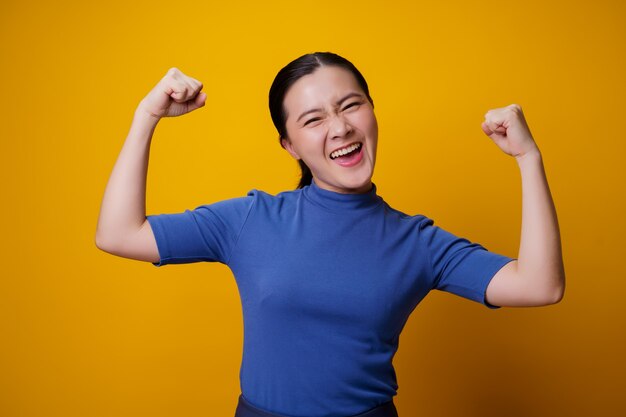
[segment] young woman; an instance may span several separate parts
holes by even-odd
[[[506,153],[515,158],[521,171],[523,197],[522,234],[518,259],[497,254],[435,226],[433,220],[421,215],[407,215],[387,205],[371,180],[376,162],[378,127],[367,83],[359,71],[346,59],[328,52],[303,55],[280,70],[269,91],[270,112],[282,146],[300,165],[303,175],[297,189],[273,195],[254,189],[245,196],[202,205],[182,213],[145,216],[145,191],[150,141],[159,119],[185,114],[203,106],[206,99],[201,83],[173,67],[138,105],[129,134],[111,174],[103,199],[96,235],[96,245],[108,253],[161,265],[204,261],[225,263],[232,269],[241,297],[244,320],[244,352],[241,368],[241,391],[235,417],[305,416],[310,417],[397,417],[393,399],[398,386],[392,363],[402,329],[415,306],[433,289],[445,290],[495,309],[504,306],[539,306],[558,302],[563,296],[565,281],[557,219],[543,168],[542,157],[526,123],[521,108],[516,104],[487,111],[481,129]]]

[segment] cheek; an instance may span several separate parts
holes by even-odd
[[[305,161],[310,160],[324,154],[324,140],[325,136],[320,129],[313,128],[300,131],[297,135],[292,138],[292,142],[300,157],[304,159]]]
[[[378,138],[377,137],[378,131],[378,126],[376,118],[372,111],[365,111],[359,112],[354,114],[353,122],[363,133],[370,136],[374,139]]]

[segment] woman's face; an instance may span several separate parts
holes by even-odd
[[[302,159],[311,170],[315,182],[320,188],[342,193],[362,193],[371,190],[371,179],[375,165],[378,131],[377,121],[371,104],[351,72],[337,66],[322,66],[310,74],[302,77],[291,86],[285,95],[283,103],[286,113],[286,124],[287,138],[282,139],[283,146],[296,159]]]

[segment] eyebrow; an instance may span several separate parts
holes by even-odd
[[[351,92],[337,101],[336,103],[338,106],[346,100],[353,97],[357,96],[362,98],[363,96],[362,94],[354,92]],[[297,122],[301,120],[305,115],[316,112],[321,111],[323,110],[319,108],[314,108],[316,109],[311,109],[306,111],[300,115],[296,121]]]

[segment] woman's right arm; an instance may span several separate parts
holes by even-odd
[[[159,255],[153,232],[146,218],[146,181],[151,140],[156,126],[161,118],[179,116],[204,106],[207,94],[201,92],[202,83],[182,73],[176,68],[171,68],[153,89],[140,103],[135,112],[130,130],[112,171],[102,200],[95,238],[96,247],[104,251],[122,257],[151,262],[159,262]]]

